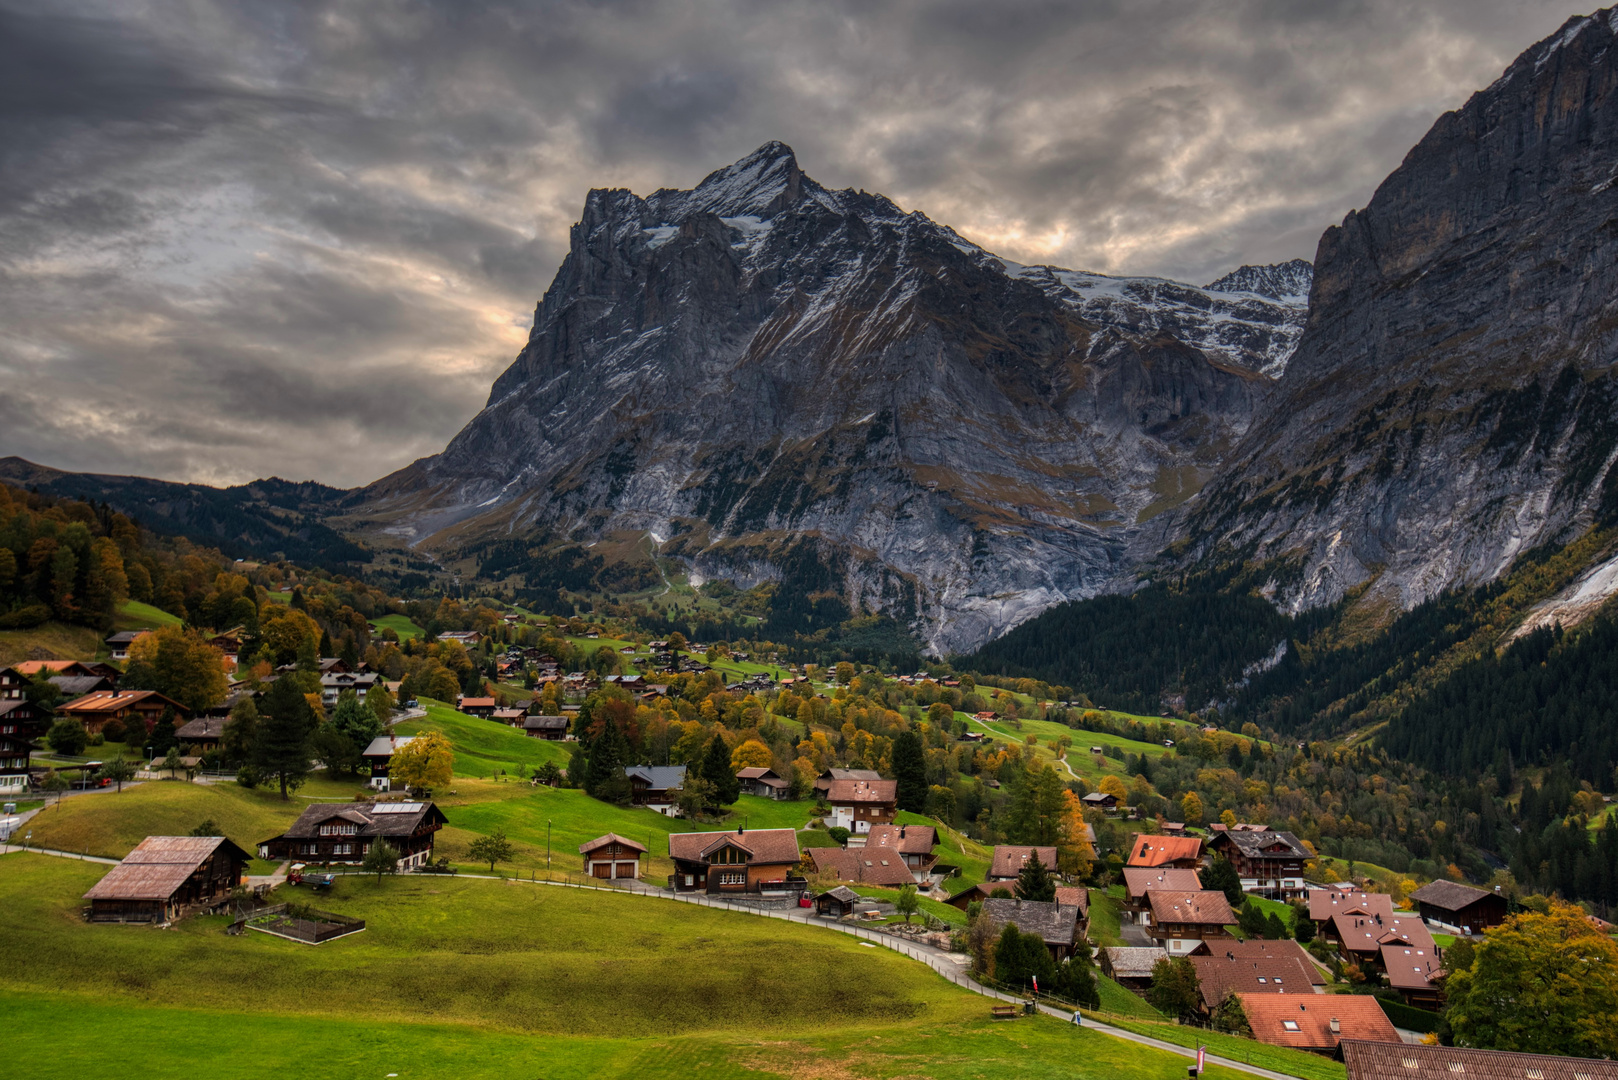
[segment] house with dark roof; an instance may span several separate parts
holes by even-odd
[[[637,765],[626,766],[624,770],[631,783],[631,801],[633,805],[655,810],[666,816],[677,816],[677,791],[685,782],[686,766],[658,766]]]
[[[0,735],[7,735],[25,739],[35,739],[43,737],[51,723],[50,714],[21,696],[19,691],[19,696],[12,698],[0,698]]]
[[[96,675],[53,675],[47,680],[58,688],[64,700],[72,700],[99,691],[110,691],[116,688],[114,682],[104,676]]]
[[[1256,832],[1237,829],[1216,831],[1208,845],[1210,852],[1224,855],[1235,866],[1244,891],[1271,899],[1288,900],[1304,894],[1303,866],[1314,857],[1298,838],[1291,833],[1271,830]]]
[[[1491,891],[1452,881],[1435,881],[1409,894],[1425,921],[1458,930],[1469,935],[1503,923],[1508,915],[1508,905],[1503,897]]]
[[[1307,1051],[1331,1058],[1340,1057],[1339,1044],[1346,1039],[1405,1045],[1375,997],[1367,995],[1310,995],[1240,994],[1239,998],[1256,1041]]]
[[[1618,1061],[1452,1047],[1373,1042],[1342,1038],[1339,1046],[1349,1080],[1618,1080]]]
[[[221,837],[157,837],[147,837],[83,896],[90,901],[88,916],[94,922],[169,922],[192,910],[202,910],[228,901],[231,891],[239,884],[250,854],[229,840]]]
[[[607,833],[580,846],[579,851],[584,860],[584,871],[587,876],[600,879],[637,879],[640,871],[640,858],[648,853],[648,848],[644,845],[614,833]]]
[[[108,647],[111,659],[118,662],[127,661],[130,647],[137,639],[152,631],[149,630],[119,631],[104,639],[104,644]]]
[[[863,902],[863,898],[846,886],[841,885],[821,894],[815,898],[816,911],[821,917],[840,918],[853,914],[857,906]]]
[[[991,864],[985,879],[990,882],[1012,881],[1018,878],[1022,869],[1033,855],[1037,854],[1039,860],[1046,868],[1054,873],[1056,865],[1057,855],[1055,846],[998,845],[993,848]]]
[[[176,738],[181,745],[188,748],[194,747],[200,750],[210,749],[219,745],[222,740],[223,731],[229,720],[228,716],[205,715],[194,719],[176,728]]]
[[[814,789],[817,796],[823,798],[829,790],[832,783],[837,780],[880,780],[882,775],[874,770],[833,767],[827,769],[816,778]]]
[[[1081,803],[1087,807],[1102,810],[1107,813],[1115,813],[1120,804],[1117,797],[1107,792],[1095,791],[1081,797]]]
[[[1206,942],[1226,939],[1232,936],[1228,928],[1237,921],[1223,892],[1216,890],[1185,892],[1154,889],[1147,892],[1148,906],[1145,934],[1173,956],[1190,955]]]
[[[983,903],[983,916],[990,920],[997,934],[1008,924],[1014,923],[1022,933],[1038,933],[1057,964],[1067,959],[1072,953],[1080,931],[1079,907],[1055,902],[1000,899],[987,899]]]
[[[791,829],[737,830],[733,832],[707,832],[670,834],[669,852],[677,870],[670,878],[670,886],[681,892],[701,891],[711,895],[800,889],[805,881],[793,873],[800,861],[796,830]]]
[[[400,854],[399,869],[411,870],[431,860],[435,833],[448,822],[443,813],[430,801],[317,804],[310,805],[284,833],[259,843],[259,858],[324,863],[359,864],[375,841],[384,839]]]
[[[773,769],[761,767],[746,767],[735,773],[744,793],[777,800],[787,799],[789,795],[790,783],[775,773]]]
[[[519,723],[523,731],[529,737],[561,742],[567,738],[570,721],[568,717],[557,715],[528,715]]]
[[[1163,867],[1190,870],[1196,870],[1200,863],[1202,852],[1202,840],[1196,837],[1181,837],[1161,835],[1136,834],[1125,865],[1132,867],[1156,868]]]
[[[1237,958],[1232,951],[1221,950],[1213,953],[1194,955],[1189,958],[1197,973],[1201,998],[1200,1010],[1205,1015],[1211,1015],[1230,994],[1272,994],[1313,995],[1321,991],[1310,979],[1306,963],[1295,956],[1285,955]]]
[[[1098,964],[1103,974],[1129,989],[1139,991],[1149,989],[1152,983],[1154,964],[1167,958],[1163,950],[1153,947],[1107,947],[1099,950]]]
[[[864,848],[812,847],[807,849],[806,854],[816,873],[834,873],[839,881],[870,886],[898,888],[915,882],[914,874],[898,853],[886,849],[870,850]]]

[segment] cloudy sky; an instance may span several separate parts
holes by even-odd
[[[771,138],[788,142],[821,184],[880,191],[1016,261],[1207,282],[1241,263],[1312,257],[1320,230],[1363,202],[1437,116],[1493,80],[1515,55],[1585,7],[1556,0],[1070,0],[1066,2],[667,0],[514,4],[226,0],[0,1],[0,451],[58,467],[223,483],[271,474],[355,486],[438,449],[484,404],[490,382],[515,356],[589,187],[685,187]]]

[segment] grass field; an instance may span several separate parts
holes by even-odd
[[[152,605],[128,599],[120,607],[114,621],[114,628],[118,630],[130,630],[182,625],[182,619]]]
[[[1096,976],[1102,1012],[1148,1020],[1161,1021],[1164,1017],[1137,995],[1097,971]]]
[[[1090,909],[1089,936],[1092,944],[1098,947],[1117,946],[1123,944],[1120,932],[1120,902],[1123,892],[1123,886],[1112,886],[1108,890],[1092,889],[1090,893],[1091,905]]]
[[[0,857],[0,900],[9,912],[0,995],[12,1024],[9,1045],[32,1077],[143,1077],[259,1077],[270,1068],[295,1070],[300,1077],[599,1077],[931,1077],[940,1080],[1152,1079],[1180,1073],[1183,1059],[1042,1017],[994,1023],[984,999],[952,985],[917,963],[834,932],[687,905],[595,892],[450,879],[343,880],[322,906],[367,919],[365,932],[315,948],[263,935],[225,936],[222,918],[193,919],[166,931],[82,923],[78,896],[98,878],[102,867],[36,856]],[[1216,1080],[1235,1080],[1236,1073],[1211,1069]]]
[[[43,654],[52,659],[92,659],[102,645],[101,636],[95,629],[53,622],[49,622],[33,628],[14,630],[0,630],[0,665],[7,665]]]
[[[1310,1080],[1345,1080],[1346,1070],[1342,1064],[1308,1052],[1270,1045],[1205,1029],[1170,1024],[1108,1018],[1108,1022],[1124,1029],[1151,1036],[1163,1041],[1192,1048],[1204,1044],[1212,1054]]]
[[[407,616],[400,614],[389,614],[376,619],[371,622],[379,631],[384,628],[392,628],[401,640],[408,640],[422,636],[425,630],[416,624]]]
[[[420,699],[427,713],[425,719],[402,722],[395,727],[398,734],[418,734],[425,731],[437,731],[449,738],[455,749],[454,775],[485,778],[497,775],[502,770],[514,775],[518,766],[523,765],[531,770],[549,760],[565,768],[571,755],[565,744],[527,736],[517,729],[491,720],[469,716],[457,711],[450,705],[426,699]]]

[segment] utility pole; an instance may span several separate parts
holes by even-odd
[[[547,821],[547,871],[550,872],[551,868],[551,826],[552,822],[549,818]]]

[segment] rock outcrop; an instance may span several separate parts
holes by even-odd
[[[1365,206],[1325,233],[1316,256],[1307,325],[1294,355],[1240,448],[1185,514],[1195,557],[1221,552],[1272,564],[1277,602],[1294,609],[1329,602],[1364,582],[1405,608],[1451,586],[1492,580],[1524,551],[1574,535],[1618,510],[1612,465],[1618,449],[1618,121],[1618,15],[1605,11],[1571,21],[1517,59],[1497,82],[1439,120]]]

